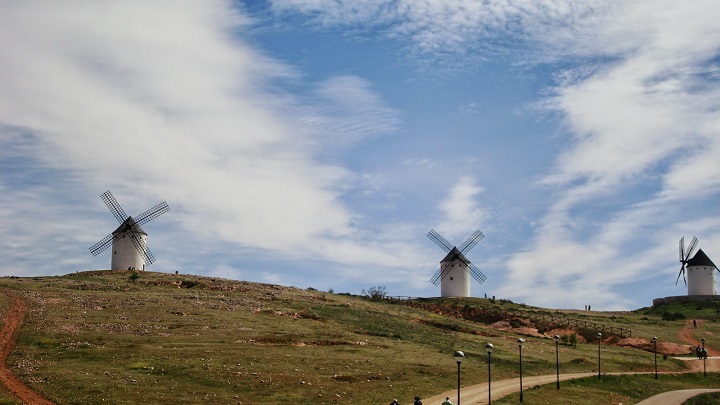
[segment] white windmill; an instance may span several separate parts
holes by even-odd
[[[701,249],[691,258],[690,258],[698,243],[698,239],[694,236],[686,252],[684,249],[684,237],[679,240],[679,252],[681,267],[676,283],[677,286],[681,274],[688,288],[688,296],[707,295],[716,295],[716,276],[715,271],[720,271],[708,256]],[[685,272],[687,272],[687,279],[685,279]]]
[[[107,191],[100,196],[111,212],[116,218],[120,224],[118,228],[90,248],[91,253],[96,256],[112,245],[112,251],[111,270],[145,270],[145,266],[154,262],[155,258],[147,247],[147,234],[140,226],[171,210],[165,201],[135,217],[127,216],[122,208],[110,192]]]
[[[452,245],[444,238],[433,229],[426,235],[448,254],[445,257],[440,263],[440,268],[431,279],[431,282],[436,285],[441,284],[441,297],[470,297],[470,275],[479,283],[482,283],[486,280],[486,276],[464,256],[464,255],[485,237],[480,230],[475,231],[459,248]]]

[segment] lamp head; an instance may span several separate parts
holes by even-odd
[[[524,342],[525,342],[525,340],[521,338],[518,338],[517,341],[516,341],[519,347],[522,347]]]
[[[492,353],[494,346],[490,343],[489,343],[485,345],[486,351],[487,349],[488,354]]]
[[[657,342],[657,338],[655,335],[652,339],[652,340],[655,344]]]
[[[555,342],[558,342],[560,338],[560,337],[559,335],[555,335],[554,338]]]
[[[463,352],[461,351],[455,351],[455,352],[453,356],[458,364],[460,364],[464,358],[465,356]]]

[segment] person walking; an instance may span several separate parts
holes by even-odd
[[[396,400],[398,399],[393,399],[393,401],[388,405],[399,405],[398,401]]]
[[[415,405],[423,405],[421,399],[420,401],[420,397],[417,396],[413,399],[415,399],[414,404]]]
[[[453,405],[449,398],[450,397],[446,397],[446,400],[440,405]]]

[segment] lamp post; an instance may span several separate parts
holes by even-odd
[[[491,354],[494,348],[492,344],[489,343],[485,345],[488,355],[488,404],[492,403],[491,402]]]
[[[524,341],[522,338],[518,338],[516,342],[517,342],[519,349],[519,364],[520,386],[520,395],[519,402],[523,402],[523,394],[522,373],[522,349]]]
[[[559,391],[560,388],[559,371],[559,363],[558,344],[560,339],[559,335],[555,335],[554,338],[555,342],[556,354],[556,387]]]
[[[602,335],[599,331],[597,334],[598,340],[598,377],[600,380],[601,376],[601,372],[600,351],[600,347]]]
[[[461,363],[465,356],[463,352],[461,351],[457,351],[454,353],[454,357],[456,361],[457,365],[457,376],[458,374],[457,383],[457,404],[459,405],[460,403],[460,389],[461,383],[460,376]]]
[[[654,352],[655,372],[655,377],[656,381],[658,379],[657,362],[657,338],[656,336],[652,338],[652,339],[654,346]]]
[[[705,352],[706,354],[705,345],[705,338],[703,338],[701,339],[702,345],[702,349],[701,355],[703,358],[703,362],[704,376],[706,376],[706,365],[705,358],[706,360]]]

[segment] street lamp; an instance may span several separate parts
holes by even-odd
[[[701,339],[702,345],[702,349],[701,355],[703,358],[703,364],[704,372],[704,376],[706,376],[706,364],[705,359],[706,361],[706,357],[705,352],[706,354],[705,345],[705,338],[703,338]]]
[[[555,335],[554,338],[555,342],[556,354],[556,377],[557,375],[556,383],[556,387],[559,391],[560,387],[559,372],[559,363],[558,344],[560,339],[560,335]]]
[[[491,362],[491,354],[494,348],[492,344],[489,343],[485,345],[488,355],[488,404],[492,403],[491,402],[491,366],[490,368]]]
[[[523,402],[523,394],[522,373],[522,349],[524,341],[522,338],[518,338],[516,342],[517,342],[519,349],[519,361],[520,383],[520,397],[519,402]]]
[[[599,331],[597,334],[598,340],[598,377],[600,380],[601,376],[601,371],[600,366],[601,368],[600,357],[600,347],[602,335]]]
[[[654,346],[654,352],[655,370],[655,377],[656,381],[658,379],[657,362],[657,338],[656,336],[652,338],[652,339]]]
[[[463,360],[465,356],[463,352],[461,351],[457,351],[454,353],[454,357],[456,361],[457,365],[457,371],[458,375],[457,384],[457,404],[459,405],[460,403],[460,369],[462,361]]]

